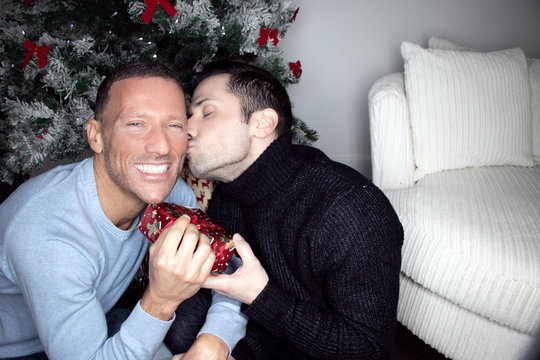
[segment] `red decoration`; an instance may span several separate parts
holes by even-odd
[[[142,16],[143,21],[148,25],[153,15],[157,8],[158,4],[162,6],[165,11],[172,17],[176,14],[177,10],[168,2],[171,0],[145,0],[145,4],[147,4],[148,5],[144,12]]]
[[[278,36],[278,29],[274,29],[272,30],[269,28],[265,28],[261,27],[260,30],[260,36],[258,40],[259,46],[261,47],[265,44],[266,44],[269,38],[271,39],[274,46],[276,46],[277,45],[279,41]]]
[[[295,11],[290,21],[291,23],[295,21],[300,8],[298,7]]]
[[[210,218],[201,210],[164,202],[164,203],[149,205],[146,209],[137,228],[152,242],[155,242],[164,229],[173,224],[176,219],[184,214],[190,216],[192,224],[196,225],[200,232],[206,234],[210,239],[210,244],[216,256],[215,262],[212,268],[212,272],[224,273],[228,263],[234,252],[234,243],[231,237],[227,234],[223,228],[211,222]]]
[[[288,63],[289,67],[292,71],[295,77],[298,78],[301,76],[302,72],[301,66],[301,62],[299,61],[295,62],[297,63],[291,62]]]
[[[43,46],[37,47],[32,41],[26,40],[23,45],[28,51],[23,63],[23,70],[26,68],[33,54],[37,52],[38,63],[40,69],[46,65],[47,65],[47,60],[45,55],[49,52],[51,46]]]
[[[43,134],[38,135],[38,139],[42,140],[43,139],[43,135],[47,135],[49,133],[47,132],[49,131],[45,130],[41,133]]]
[[[25,0],[25,5],[28,5],[26,6],[30,5],[30,4],[32,0]],[[17,2],[20,0],[13,0],[13,2]]]

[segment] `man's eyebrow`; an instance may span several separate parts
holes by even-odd
[[[146,112],[127,112],[125,113],[121,113],[118,117],[119,119],[128,118],[138,117],[139,118],[144,118],[149,117],[149,114]]]
[[[202,98],[193,103],[192,103],[191,107],[196,108],[203,104],[205,102],[210,100],[211,99],[205,97],[203,98]]]
[[[152,115],[147,112],[142,111],[144,112],[130,112],[122,114],[121,114],[117,117],[120,119],[143,118],[142,119],[150,118]],[[176,114],[171,114],[169,117],[170,120],[185,120],[186,118],[186,114],[184,113],[180,113]]]

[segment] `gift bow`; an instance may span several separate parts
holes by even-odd
[[[172,17],[176,14],[177,10],[168,2],[171,0],[145,0],[145,4],[147,4],[148,5],[144,12],[142,16],[143,21],[148,25],[153,15],[157,8],[158,4],[162,6],[165,11]]]
[[[37,47],[32,41],[26,40],[22,46],[28,50],[25,58],[23,62],[23,70],[26,68],[33,54],[37,53],[38,63],[39,69],[47,65],[47,60],[45,55],[49,52],[51,46],[41,46]]]
[[[277,45],[279,41],[278,36],[278,29],[274,29],[272,30],[269,28],[265,28],[261,27],[260,30],[260,36],[258,40],[259,46],[261,47],[265,44],[267,43],[269,37],[271,39],[274,46],[276,46]]]
[[[289,67],[292,71],[295,77],[298,78],[301,76],[302,72],[301,66],[301,62],[299,61],[295,62],[297,63],[291,62],[288,63]]]

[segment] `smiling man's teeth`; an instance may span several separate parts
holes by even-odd
[[[169,166],[165,164],[163,165],[135,165],[136,168],[140,171],[145,173],[156,174],[164,173],[168,170]]]

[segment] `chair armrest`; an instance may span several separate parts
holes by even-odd
[[[374,83],[369,92],[369,106],[372,170],[373,183],[382,189],[393,189],[406,188],[414,185],[414,172],[415,168],[408,108],[404,87],[404,80],[402,72],[385,76]]]

